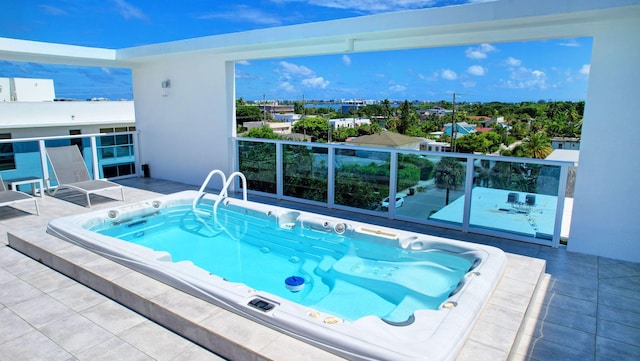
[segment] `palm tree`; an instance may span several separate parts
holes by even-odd
[[[539,131],[524,139],[523,144],[526,150],[530,157],[538,159],[545,159],[553,151],[550,140],[544,132]]]
[[[384,117],[385,121],[388,121],[391,116],[392,111],[390,102],[388,99],[384,99],[382,102],[382,114]]]
[[[438,189],[445,189],[446,191],[445,205],[449,205],[449,196],[450,190],[458,190],[461,188],[464,181],[465,173],[465,168],[456,158],[444,157],[436,164],[434,172],[434,180],[435,184]]]

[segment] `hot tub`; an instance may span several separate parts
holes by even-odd
[[[457,355],[482,308],[502,275],[506,260],[504,253],[497,248],[409,232],[252,202],[228,198],[216,205],[216,195],[208,195],[194,209],[192,203],[198,192],[186,191],[151,200],[52,220],[48,226],[48,232],[215,304],[347,358],[366,360],[451,360]]]

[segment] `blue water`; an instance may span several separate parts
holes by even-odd
[[[211,217],[198,217],[187,207],[180,206],[163,210],[152,216],[92,229],[102,234],[118,238],[156,250],[170,253],[174,262],[189,260],[199,267],[232,282],[239,282],[257,290],[264,291],[346,320],[355,320],[365,316],[372,315],[394,322],[404,322],[418,309],[437,309],[455,288],[473,263],[469,260],[443,251],[413,251],[348,237],[350,230],[341,235],[323,230],[306,229],[298,225],[292,228],[279,228],[275,219],[264,219],[219,208],[217,222]],[[285,286],[285,279],[292,276],[304,277],[304,288],[298,292],[292,292]]]

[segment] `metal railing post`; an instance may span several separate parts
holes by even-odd
[[[100,179],[99,172],[98,158],[97,151],[96,137],[91,135],[90,139],[91,151],[92,154],[93,176],[94,179]]]
[[[564,211],[564,210],[567,182],[569,165],[562,165],[560,168],[560,177],[558,187],[558,191],[556,208],[556,212],[554,222],[554,229],[552,239],[552,247],[556,248],[559,247],[560,242]]]
[[[39,141],[38,139],[40,158],[44,184],[45,184],[45,189],[49,189],[50,185],[50,180],[47,160],[45,144],[45,140],[41,139]],[[45,190],[40,190],[43,191]]]
[[[473,188],[474,164],[475,159],[470,155],[467,159],[466,169],[465,184],[465,194],[463,211],[462,226],[462,232],[469,232],[470,225],[471,199]]]
[[[332,208],[335,204],[335,179],[336,181],[335,172],[335,154],[336,146],[328,146],[327,157],[328,161],[327,162],[327,200],[328,208]]]
[[[283,158],[284,154],[283,149],[283,144],[279,142],[275,142],[276,152],[276,194],[279,199],[282,199],[284,191],[283,192],[284,183],[283,174],[284,174],[283,170],[284,162]]]
[[[398,183],[398,151],[390,151],[390,167],[389,190],[388,219],[394,219],[395,215],[395,211],[397,187]]]

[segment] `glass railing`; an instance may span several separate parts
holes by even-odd
[[[45,151],[46,147],[64,146],[74,144],[78,146],[82,154],[90,176],[96,179],[105,178],[116,179],[137,176],[137,171],[140,167],[136,166],[137,162],[135,151],[138,133],[133,131],[131,132],[91,134],[87,135],[61,136],[30,138],[6,139],[0,140],[0,173],[5,183],[28,179],[42,179],[45,185],[55,187],[57,183],[50,165],[47,160]],[[31,190],[31,183],[20,184],[20,190],[27,191]],[[111,139],[119,139],[115,144],[109,143]]]
[[[328,149],[295,144],[283,144],[283,195],[289,197],[299,198],[311,201],[323,202],[324,203],[328,202]]]
[[[434,152],[401,149],[352,146],[340,144],[308,143],[259,139],[237,138],[237,169],[247,176],[249,192],[258,192],[264,195],[307,203],[322,204],[330,208],[344,209],[360,213],[384,216],[389,218],[526,241],[557,246],[561,238],[569,236],[561,233],[567,182],[573,163],[520,158]]]

